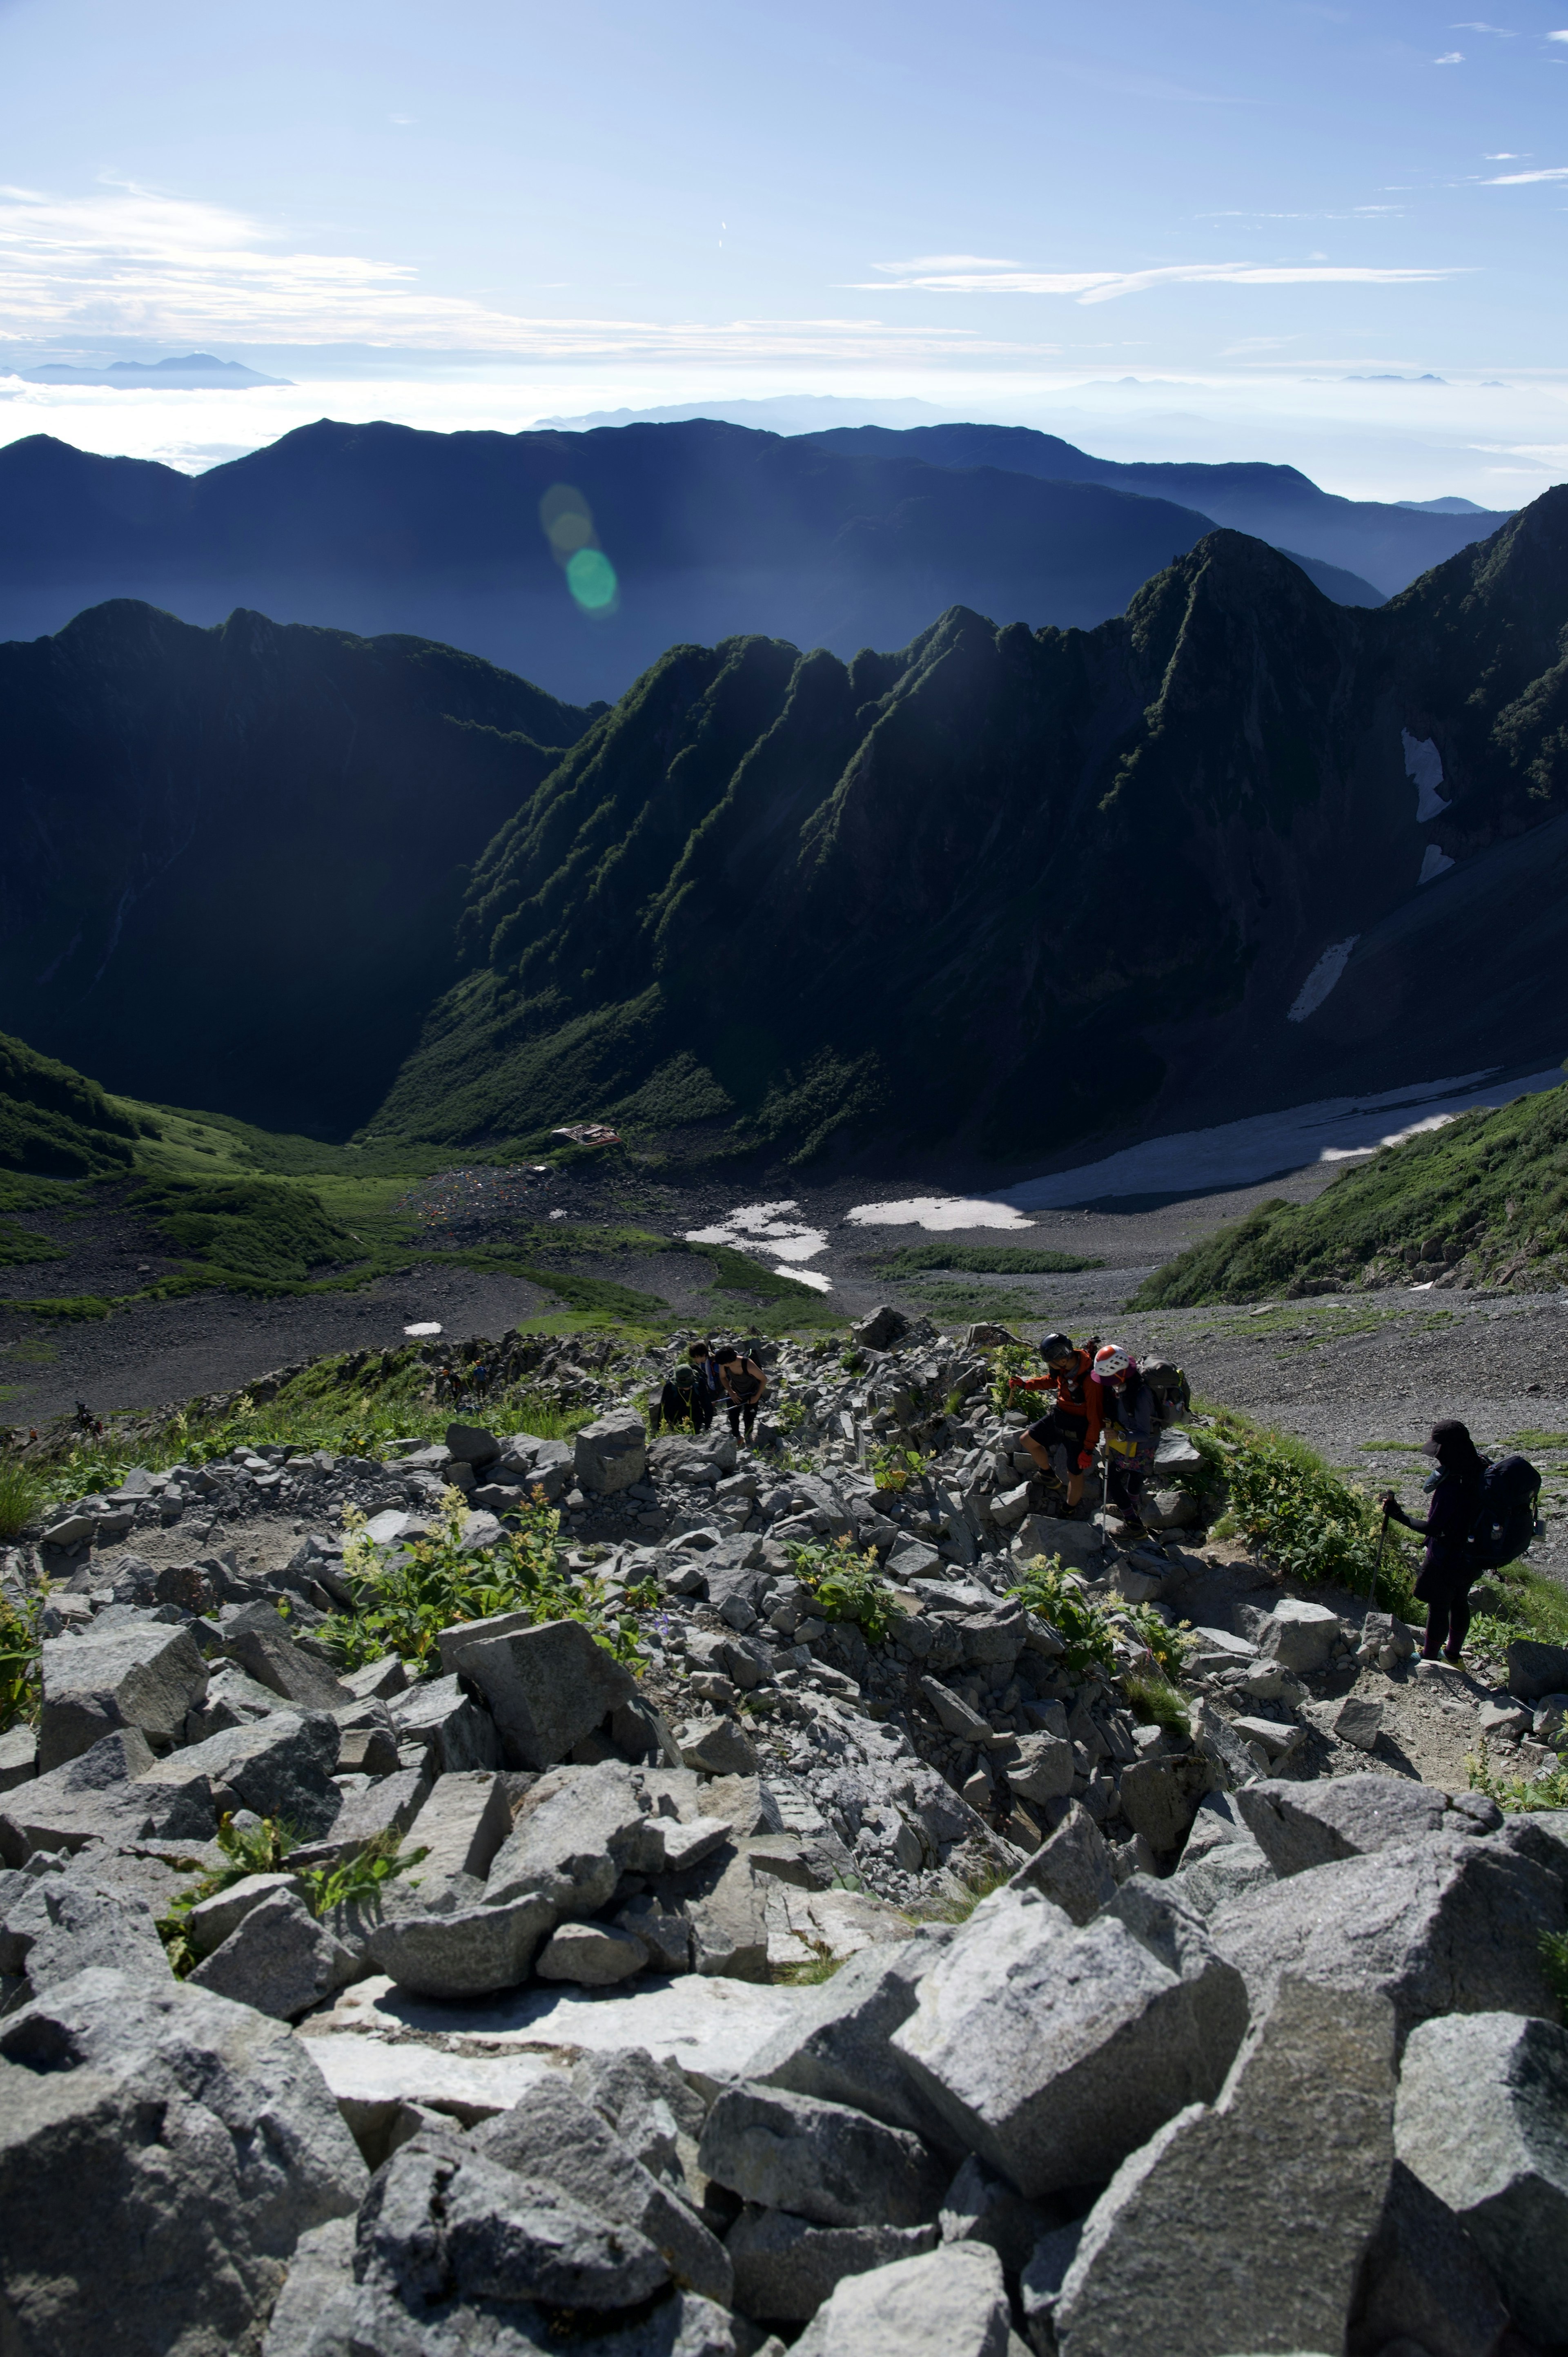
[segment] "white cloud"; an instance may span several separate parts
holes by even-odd
[[[1517,38],[1516,33],[1511,29],[1499,27],[1486,22],[1466,22],[1455,24],[1450,29],[1461,29],[1507,38]]]
[[[1547,31],[1546,37],[1549,40],[1561,43],[1568,43],[1568,28]]]
[[[268,223],[222,206],[132,186],[106,187],[85,198],[61,198],[31,189],[0,186],[0,311],[11,340],[70,338],[86,343],[125,335],[154,342],[344,343],[517,354],[540,359],[856,359],[911,361],[977,356],[1044,358],[1055,347],[982,341],[962,327],[909,333],[875,319],[733,319],[717,323],[597,317],[540,317],[507,312],[468,297],[430,291],[411,264],[298,250]]]
[[[1055,295],[1074,296],[1081,304],[1092,304],[1169,284],[1288,285],[1309,283],[1387,284],[1427,283],[1456,274],[1450,269],[1333,265],[1317,263],[1302,265],[1258,265],[1227,263],[1170,265],[1139,271],[1027,272],[1009,268],[890,276],[900,268],[914,273],[915,265],[874,264],[889,274],[888,291],[936,293]],[[850,290],[874,291],[874,282]]]
[[[1482,185],[1510,186],[1558,181],[1568,178],[1568,167],[1538,168],[1513,175],[1495,176]]]
[[[1482,160],[1520,160],[1522,156],[1530,151],[1499,151],[1494,154],[1486,155]]]
[[[1436,58],[1433,61],[1435,66],[1451,66],[1465,62],[1464,53],[1456,51],[1451,51]]]

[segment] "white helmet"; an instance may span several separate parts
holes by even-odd
[[[1103,1381],[1119,1377],[1126,1373],[1133,1363],[1130,1352],[1119,1343],[1110,1342],[1103,1345],[1095,1354],[1092,1370],[1094,1376]]]

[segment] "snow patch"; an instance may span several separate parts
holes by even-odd
[[[1152,1139],[1090,1165],[1026,1182],[1004,1191],[998,1202],[1033,1211],[1138,1195],[1197,1193],[1252,1183],[1313,1164],[1375,1152],[1380,1145],[1480,1105],[1498,1103],[1563,1084],[1560,1067],[1498,1085],[1495,1068],[1385,1092],[1334,1098],[1199,1131]]]
[[[811,1259],[826,1247],[827,1236],[823,1231],[807,1226],[789,1215],[800,1211],[800,1203],[792,1200],[738,1207],[721,1222],[702,1230],[685,1232],[688,1243],[721,1244],[738,1249],[758,1249],[789,1264]]]
[[[1295,1023],[1303,1022],[1322,1005],[1340,979],[1350,954],[1359,938],[1359,934],[1329,946],[1316,963],[1287,1014],[1287,1020]]]
[[[787,1276],[821,1293],[830,1293],[834,1289],[832,1282],[825,1273],[792,1266],[780,1266],[774,1273],[778,1275]]]
[[[949,1232],[977,1228],[1016,1228],[1033,1225],[1007,1197],[993,1200],[931,1197],[853,1207],[845,1215],[846,1223],[863,1226],[914,1224],[933,1232]]]
[[[1453,867],[1455,864],[1452,857],[1444,853],[1436,844],[1428,844],[1425,848],[1422,867],[1417,879],[1418,888],[1428,883]]]
[[[1424,823],[1439,815],[1451,805],[1438,791],[1444,780],[1442,759],[1434,740],[1415,738],[1408,730],[1402,730],[1406,775],[1416,785],[1418,795],[1416,823]]]
[[[426,1338],[439,1335],[443,1329],[440,1321],[423,1321],[404,1325],[403,1329],[405,1336],[415,1338]]]

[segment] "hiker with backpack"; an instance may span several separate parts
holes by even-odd
[[[693,1434],[707,1427],[700,1423],[704,1388],[700,1372],[688,1362],[678,1363],[663,1382],[658,1400],[650,1406],[650,1424],[654,1434],[662,1426],[671,1431],[689,1428]],[[706,1406],[707,1423],[712,1424],[711,1402]]]
[[[738,1440],[744,1426],[746,1442],[749,1445],[753,1438],[757,1408],[767,1386],[767,1376],[757,1359],[728,1345],[716,1354],[731,1434]]]
[[[722,1390],[718,1364],[711,1340],[702,1339],[688,1345],[687,1362],[693,1378],[693,1409],[694,1431],[704,1432],[710,1429],[714,1421],[716,1403]]]
[[[1424,1487],[1431,1501],[1424,1522],[1407,1513],[1391,1491],[1382,1500],[1384,1514],[1426,1539],[1425,1554],[1414,1593],[1428,1608],[1423,1658],[1442,1658],[1458,1667],[1470,1622],[1469,1590],[1478,1575],[1518,1558],[1533,1537],[1541,1475],[1524,1458],[1513,1455],[1489,1465],[1477,1450],[1466,1426],[1456,1419],[1437,1421],[1421,1452],[1436,1462]]]
[[[1047,1412],[1023,1433],[1023,1447],[1050,1483],[1066,1486],[1065,1514],[1071,1517],[1079,1510],[1085,1476],[1091,1469],[1101,1436],[1103,1393],[1090,1379],[1098,1339],[1078,1347],[1066,1334],[1049,1333],[1038,1347],[1047,1370],[1045,1375],[1013,1378],[1013,1389],[1046,1394]],[[1031,1480],[1029,1504],[1035,1508],[1036,1481]],[[1047,1502],[1042,1482],[1039,1504]]]
[[[1144,1482],[1155,1461],[1164,1419],[1155,1392],[1128,1350],[1114,1341],[1102,1345],[1095,1353],[1090,1380],[1101,1394],[1102,1435],[1106,1452],[1106,1503],[1116,1506],[1127,1520],[1144,1528],[1141,1503]]]

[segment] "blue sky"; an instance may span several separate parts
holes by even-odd
[[[296,396],[5,393],[0,438],[38,429],[199,465],[319,413],[403,415],[420,425],[524,424],[544,414],[785,393],[921,398],[946,414],[1026,419],[1122,456],[1288,457],[1342,489],[1417,497],[1452,490],[1509,505],[1568,468],[1568,369],[1560,257],[1568,211],[1568,0],[1470,21],[1429,5],[1185,5],[792,0],[789,8],[593,0],[560,6],[274,0],[261,13],[168,0],[0,0],[0,361],[211,350],[296,380]]]

